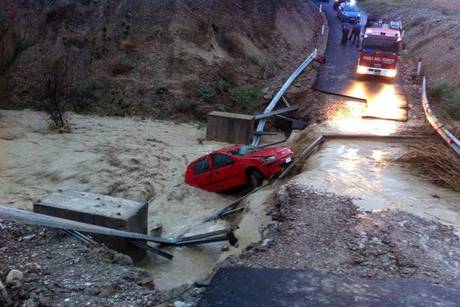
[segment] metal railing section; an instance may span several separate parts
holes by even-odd
[[[447,143],[459,156],[460,154],[460,142],[445,126],[445,124],[440,121],[436,116],[431,108],[427,95],[427,84],[426,77],[423,77],[422,90],[422,102],[425,113],[427,119],[431,125],[437,132]]]
[[[271,113],[278,103],[282,98],[285,93],[293,83],[305,69],[307,67],[314,61],[318,54],[318,50],[316,48],[305,60],[290,76],[287,80],[282,87],[273,98],[262,114],[266,114]],[[264,130],[267,119],[262,117],[259,121],[257,126],[256,133],[253,137],[252,142],[252,146],[258,146],[261,140],[261,135]]]

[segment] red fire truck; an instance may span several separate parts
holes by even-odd
[[[357,75],[372,75],[395,78],[397,74],[398,61],[398,57],[403,37],[403,34],[401,22],[395,21],[385,22],[381,20],[378,20],[374,22],[368,22],[365,31],[357,69]]]

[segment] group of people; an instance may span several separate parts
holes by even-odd
[[[359,47],[360,41],[360,36],[362,28],[362,27],[359,20],[357,20],[352,23],[348,21],[343,21],[342,24],[342,37],[341,42],[343,45],[347,44],[347,40],[352,40],[352,44],[356,42],[356,46]]]

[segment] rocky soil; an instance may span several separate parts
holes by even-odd
[[[328,194],[318,193],[303,185],[289,183],[278,195],[278,208],[273,215],[279,222],[272,227],[264,241],[242,257],[242,263],[253,266],[290,268],[301,269],[305,268],[366,277],[379,278],[391,276],[408,277],[415,277],[438,283],[452,283],[460,281],[460,241],[451,228],[436,222],[428,221],[405,212],[391,210],[367,212],[360,212],[350,199]]]
[[[161,292],[155,289],[154,281],[148,272],[133,265],[131,258],[109,249],[102,245],[88,246],[59,231],[0,220],[0,306],[158,306],[170,306],[176,301],[178,305],[181,301],[195,302],[202,289],[187,285],[170,291]]]

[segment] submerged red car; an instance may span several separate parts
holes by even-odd
[[[264,179],[267,179],[279,173],[289,164],[293,161],[293,153],[288,147],[268,148],[262,149],[245,145],[236,145],[224,148],[215,151],[190,163],[185,174],[185,182],[190,185],[212,192],[220,192],[227,191],[242,186],[247,185],[253,188],[261,185]]]

